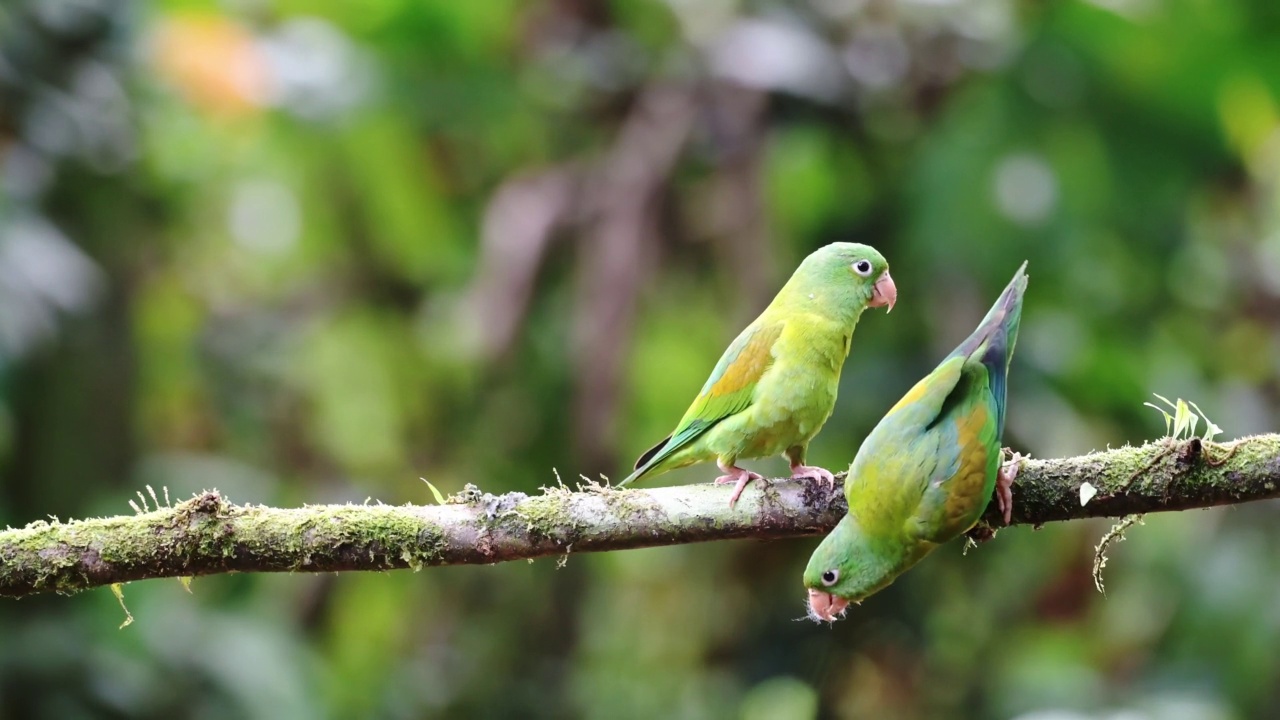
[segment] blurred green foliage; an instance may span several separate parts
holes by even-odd
[[[532,491],[555,476],[617,474],[674,424],[722,349],[808,251],[834,239],[871,242],[889,258],[902,295],[896,313],[864,317],[844,374],[837,413],[812,447],[811,460],[841,468],[882,412],[969,329],[1023,258],[1032,277],[1011,384],[1008,445],[1042,456],[1069,455],[1159,435],[1160,417],[1142,407],[1153,392],[1195,400],[1231,437],[1275,428],[1280,401],[1280,6],[1269,0],[656,2],[272,2],[11,0],[0,6],[0,523],[120,513],[146,483],[178,497],[213,486],[246,503],[431,502],[427,486]],[[815,541],[717,543],[499,566],[346,576],[234,576],[126,586],[130,628],[110,591],[0,603],[0,718],[420,718],[433,717],[1264,718],[1280,714],[1280,540],[1274,504],[1147,518],[1112,555],[1104,598],[1088,578],[1092,549],[1105,523],[1009,530],[974,552],[949,547],[829,629],[804,623],[799,575]],[[712,469],[693,467],[664,482],[707,481]]]

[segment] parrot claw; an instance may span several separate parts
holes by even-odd
[[[996,500],[1005,525],[1009,525],[1013,508],[1012,491],[1012,485],[1018,474],[1021,462],[1025,457],[1019,453],[1012,451],[1010,460],[1002,465],[997,474],[996,493]]]
[[[834,474],[824,468],[816,466],[796,465],[791,466],[792,473],[791,478],[796,480],[803,479],[810,479],[819,481],[829,488],[833,488],[835,484]]]
[[[738,499],[747,485],[753,480],[762,480],[763,476],[745,469],[734,466],[725,467],[721,463],[720,468],[727,473],[715,479],[714,484],[736,483],[735,487],[729,501],[730,508],[734,508]]]

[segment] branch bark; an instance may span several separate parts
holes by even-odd
[[[0,596],[18,597],[48,592],[70,593],[103,585],[144,579],[244,572],[380,570],[461,564],[484,564],[550,556],[741,538],[775,539],[823,534],[847,511],[841,492],[784,479],[750,487],[734,510],[727,507],[728,488],[708,484],[637,490],[590,487],[576,491],[554,487],[532,497],[518,492],[495,496],[469,488],[443,505],[416,506],[358,505],[309,506],[291,509],[234,505],[212,490],[175,505],[133,515],[52,523],[44,521],[0,532]],[[1222,444],[1170,439],[1073,458],[1024,461],[1014,491],[1013,524],[1041,525],[1048,522],[1207,507],[1280,497],[1280,435],[1261,435]],[[1098,493],[1082,507],[1080,488],[1087,481]],[[991,507],[984,521],[998,522]]]

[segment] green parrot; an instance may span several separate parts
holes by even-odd
[[[869,307],[893,306],[898,293],[882,254],[867,245],[834,242],[807,256],[767,308],[729,346],[672,434],[644,453],[620,485],[696,463],[715,460],[724,474],[715,483],[737,483],[728,502],[732,508],[749,481],[762,477],[736,465],[738,459],[783,454],[788,459],[793,478],[807,478],[834,484],[834,475],[824,468],[804,465],[807,446],[833,412],[840,371],[850,349],[852,334],[862,312]]]
[[[1001,438],[1005,422],[1006,378],[1019,327],[1021,305],[1027,282],[1025,261],[976,330],[889,410],[861,445],[847,473],[845,492],[850,511],[816,549],[803,573],[811,619],[832,622],[849,607],[883,588],[935,548],[971,529],[986,509],[994,490],[1006,525],[1012,510],[1012,488],[1021,456],[1002,466]]]

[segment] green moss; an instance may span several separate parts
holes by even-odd
[[[390,510],[387,514],[380,516],[379,523],[374,526],[374,538],[388,548],[402,546],[401,558],[412,567],[420,568],[438,559],[447,545],[443,532],[438,528],[422,519],[406,513]]]
[[[397,566],[395,559],[416,570],[431,564],[440,557],[447,544],[441,531],[420,518],[389,507],[385,512],[378,513],[368,521],[360,523],[359,533],[363,534],[372,560],[379,554],[388,568]],[[389,555],[397,548],[401,550],[396,558]]]
[[[661,521],[665,515],[660,506],[647,495],[638,491],[614,489],[603,491],[606,503],[610,509],[618,518],[627,523],[637,523]]]
[[[573,493],[552,492],[526,499],[506,513],[500,513],[493,519],[498,523],[519,523],[509,529],[523,532],[534,538],[555,538],[563,546],[571,545],[579,539],[583,525],[572,513],[570,504]]]

